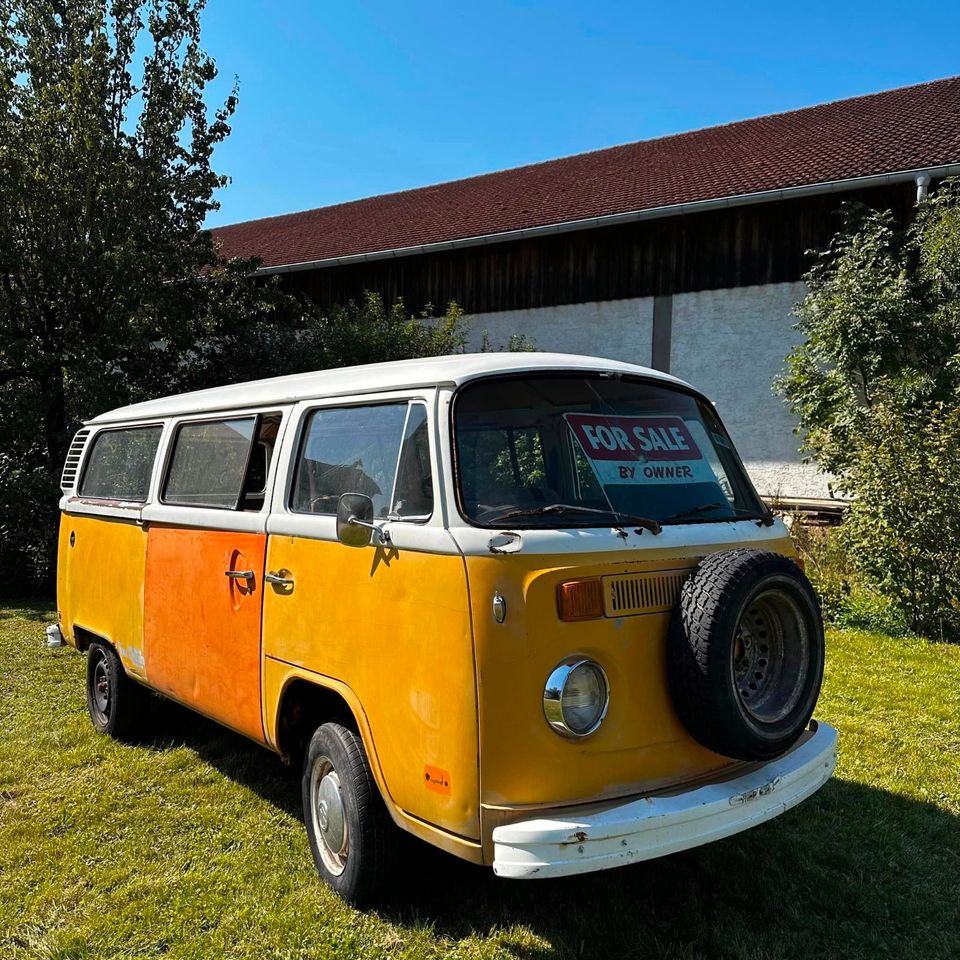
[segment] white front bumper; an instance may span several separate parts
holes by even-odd
[[[625,802],[593,804],[564,810],[564,817],[527,820],[497,827],[493,832],[495,874],[510,878],[546,878],[601,870],[657,857],[717,840],[765,822],[809,797],[831,777],[836,763],[837,736],[834,727],[814,721],[814,734],[783,756],[737,778],[669,795],[656,795]]]

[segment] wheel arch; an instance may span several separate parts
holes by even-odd
[[[76,648],[80,653],[85,653],[93,643],[99,643],[110,648],[119,655],[119,652],[112,640],[86,628],[75,624],[73,628],[73,634]]]
[[[74,623],[73,630],[72,645],[81,653],[86,653],[92,644],[97,643],[109,648],[118,656],[125,675],[142,684],[149,686],[144,670],[143,654],[139,646],[126,647],[101,633]]]
[[[324,722],[336,721],[353,730],[361,738],[376,784],[392,816],[398,820],[398,812],[381,767],[372,732],[358,697],[346,684],[326,677],[308,676],[294,671],[284,681],[278,697],[274,726],[274,746],[286,762],[296,765],[301,763],[308,743],[314,731]]]
[[[270,745],[288,762],[300,763],[303,756],[303,749],[291,751],[291,747],[308,741],[319,724],[328,720],[338,720],[355,731],[362,740],[374,780],[391,818],[398,827],[452,854],[475,863],[483,862],[482,848],[479,843],[448,832],[407,812],[399,806],[391,794],[377,751],[372,729],[356,693],[344,682],[266,658],[265,717]],[[292,722],[292,709],[299,707],[297,723]],[[271,689],[277,690],[274,710]],[[280,667],[284,670],[281,680]]]

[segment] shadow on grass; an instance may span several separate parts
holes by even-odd
[[[45,621],[53,621],[55,614],[55,603],[52,599],[43,597],[33,598],[24,598],[20,597],[15,599],[5,599],[0,607],[0,621],[16,619],[27,619]]]
[[[202,759],[231,780],[251,789],[278,809],[302,821],[302,807],[300,797],[300,771],[284,764],[277,755],[215,722],[163,697],[151,697],[152,732],[138,741],[136,746],[159,751],[184,746],[192,750]]]
[[[495,934],[501,947],[517,958],[624,956],[788,958],[799,957],[960,957],[960,820],[937,807],[863,785],[833,779],[806,803],[758,829],[704,847],[619,869],[563,879],[522,882],[498,880],[490,870],[461,861],[411,838],[398,889],[403,892],[377,912],[402,927],[431,928],[436,934],[456,940]],[[184,744],[229,778],[253,790],[279,809],[300,819],[299,774],[257,746],[178,706],[162,703],[163,739],[145,744],[154,749]]]

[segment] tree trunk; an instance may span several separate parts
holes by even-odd
[[[62,469],[69,441],[67,426],[66,401],[64,386],[64,371],[59,363],[54,363],[40,379],[40,395],[41,414],[48,469],[53,477],[58,478]]]

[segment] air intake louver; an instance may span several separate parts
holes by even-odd
[[[91,431],[87,428],[83,428],[75,434],[68,451],[61,477],[61,488],[64,493],[72,490],[76,485],[79,467],[85,445]]]
[[[603,577],[605,614],[608,618],[670,611],[677,602],[682,585],[689,575],[689,570],[661,571],[639,574]]]

